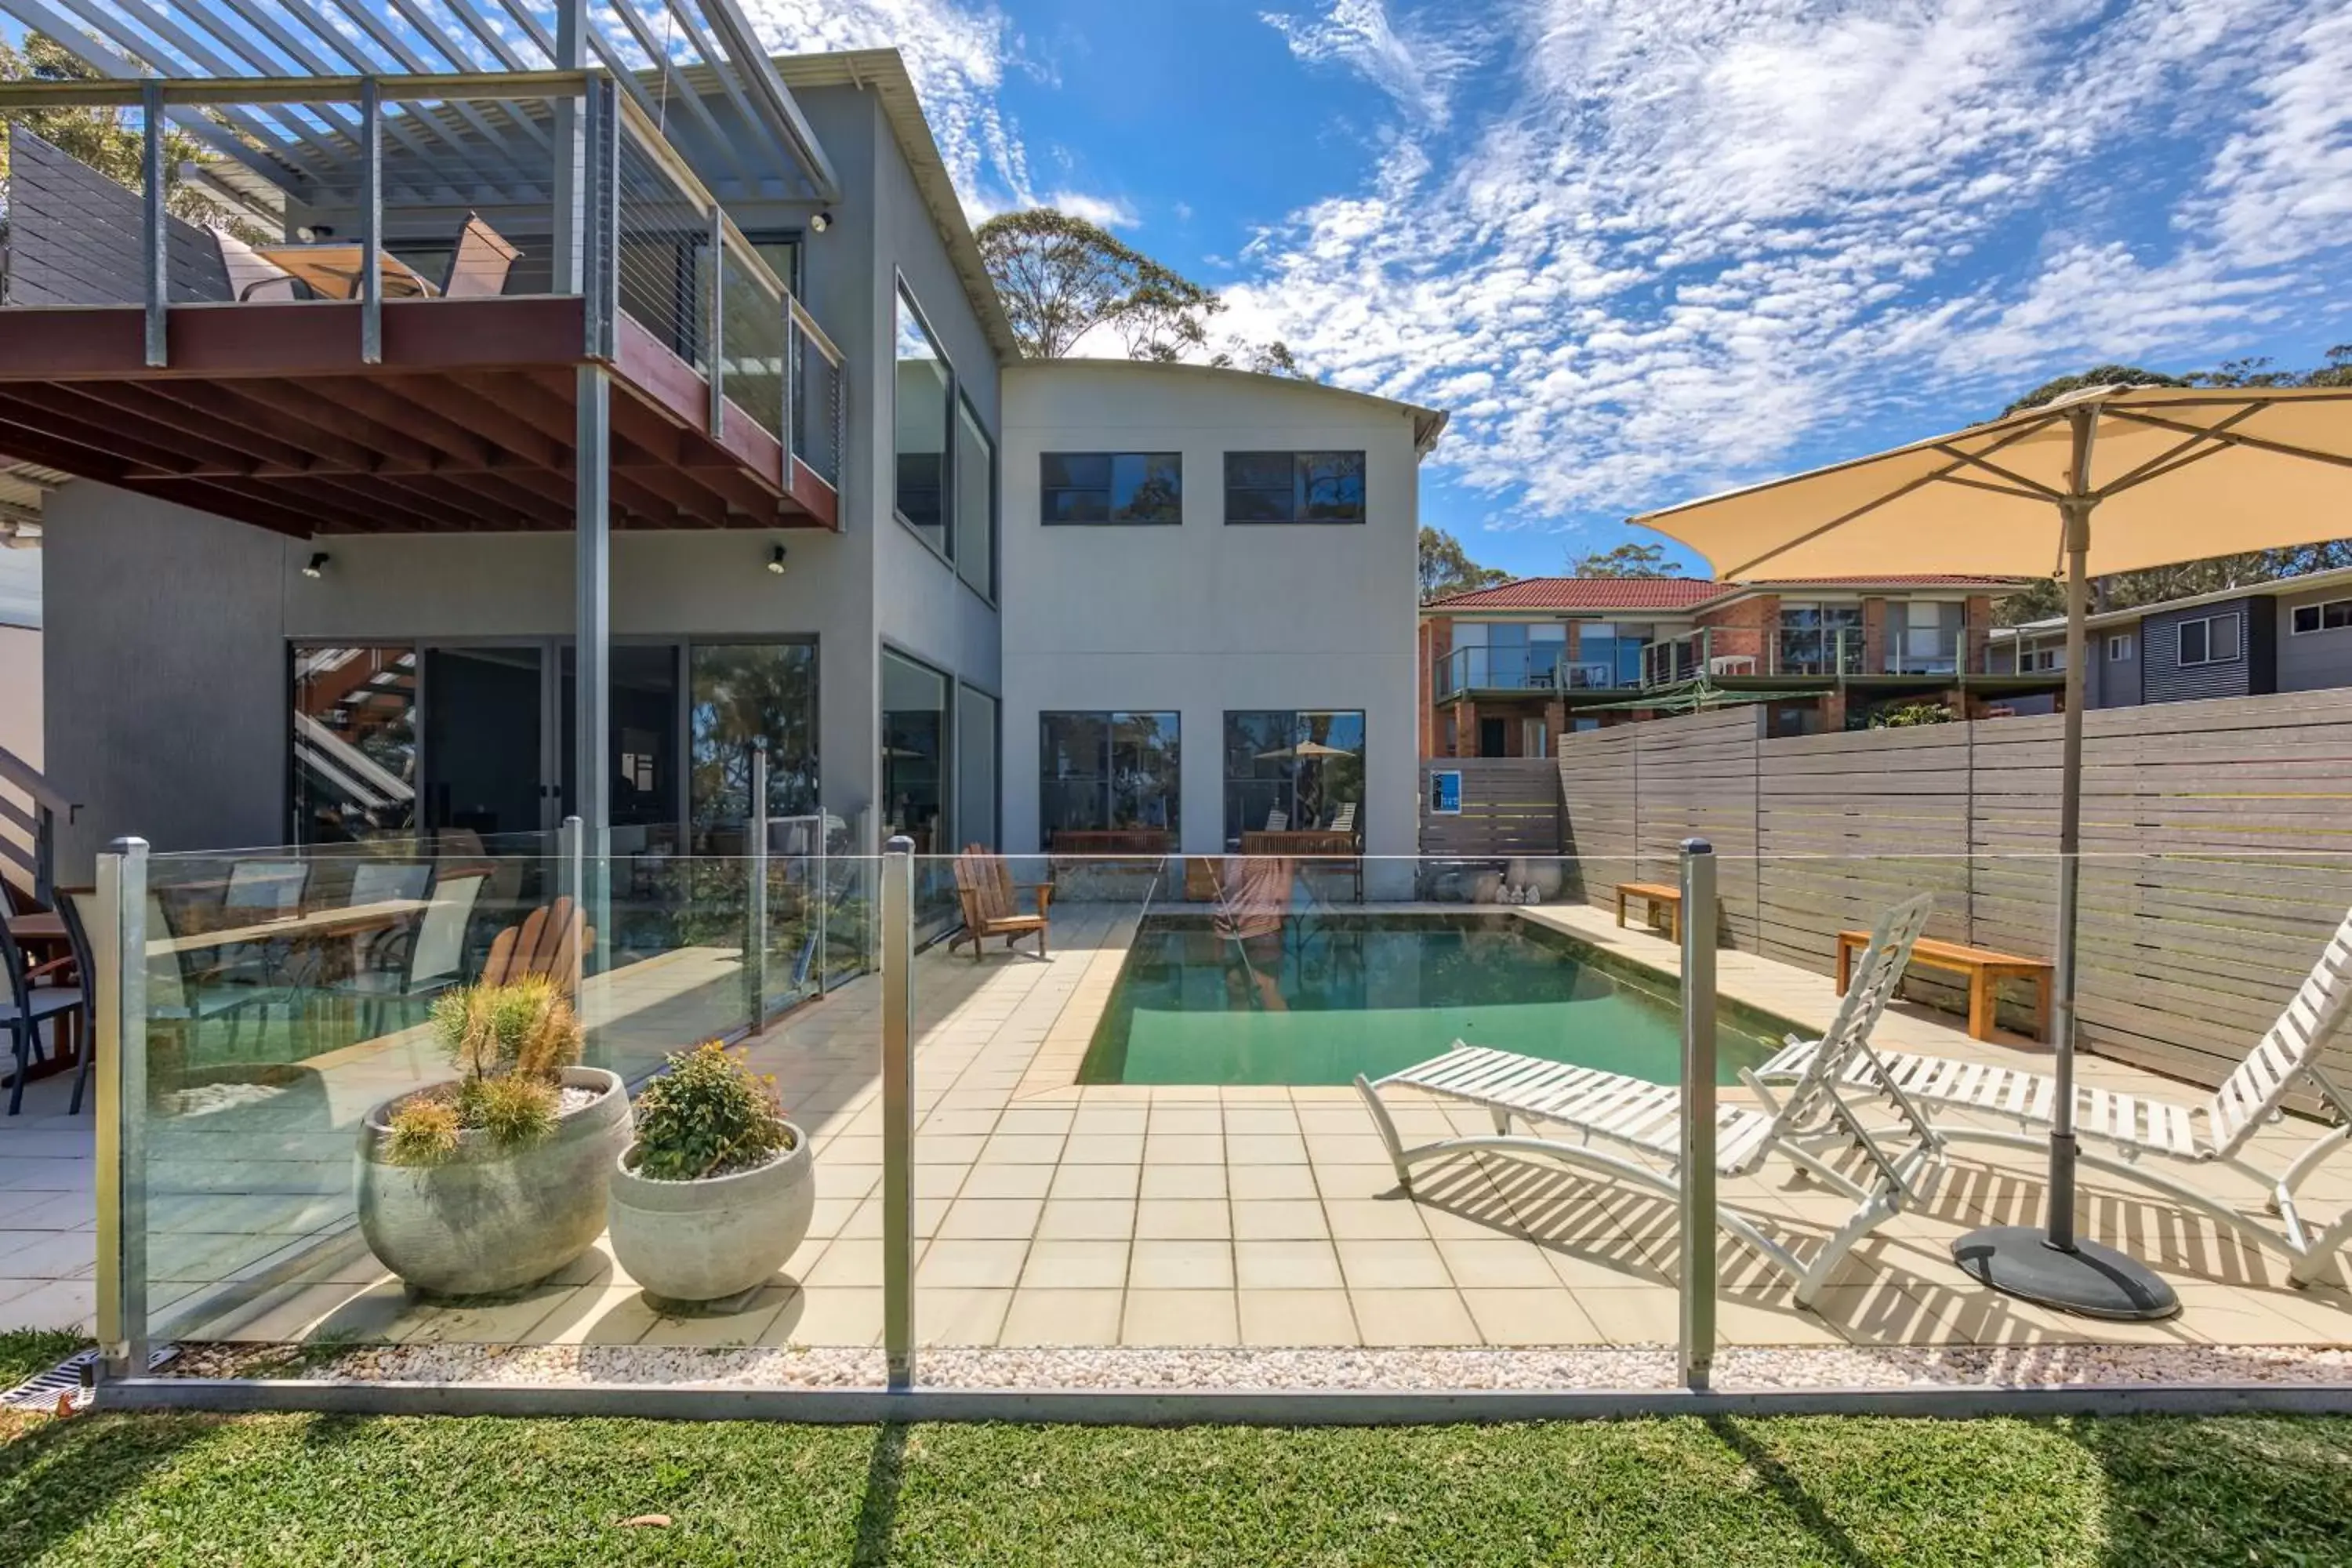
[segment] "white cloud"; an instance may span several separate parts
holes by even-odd
[[[1086,193],[1064,190],[1055,192],[1044,198],[1044,205],[1106,228],[1133,229],[1141,226],[1141,220],[1132,205],[1122,198],[1098,196]]]
[[[1255,337],[1285,339],[1308,364],[1344,384],[1450,405],[1457,416],[1439,458],[1524,521],[1628,511],[1808,456],[1837,456],[1864,426],[1917,432],[1992,412],[2030,381],[2103,357],[2207,363],[2293,310],[2325,305],[2352,248],[2352,143],[2343,82],[2352,79],[2352,19],[2327,0],[1748,0],[1738,8],[1622,0],[1506,0],[1497,30],[1445,79],[1480,79],[1482,102],[1452,101],[1454,125],[1400,88],[1403,36],[1377,4],[1339,4],[1318,24],[1278,23],[1302,59],[1343,58],[1400,101],[1390,144],[1360,189],[1309,204],[1247,246],[1230,321]]]
[[[891,47],[900,49],[951,177],[976,221],[991,211],[1032,203],[1027,155],[1015,128],[1001,111],[996,100],[1008,68],[1019,61],[1017,42],[1003,12],[991,3],[968,7],[952,0],[743,0],[746,14],[762,40],[778,52],[815,52]]]
[[[1449,35],[1434,26],[1411,23],[1401,26],[1392,21],[1383,0],[1332,0],[1328,12],[1308,17],[1263,13],[1260,19],[1282,35],[1294,57],[1312,64],[1340,63],[1359,72],[1419,118],[1441,125],[1448,119],[1450,93],[1456,80],[1476,58],[1466,35]]]

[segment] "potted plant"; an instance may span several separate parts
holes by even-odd
[[[620,1154],[612,1177],[611,1244],[617,1264],[649,1294],[658,1299],[693,1302],[718,1300],[747,1292],[773,1276],[807,1235],[815,1194],[810,1144],[804,1133],[783,1116],[771,1079],[753,1074],[741,1059],[713,1040],[690,1052],[669,1056],[665,1072],[641,1092],[635,1105],[635,1142]]]
[[[552,980],[536,977],[446,992],[431,1007],[430,1027],[460,1072],[457,1079],[389,1100],[367,1113],[361,1135],[359,1215],[362,1234],[378,1260],[414,1288],[440,1295],[475,1295],[515,1289],[544,1279],[584,1254],[605,1226],[609,1171],[630,1132],[628,1098],[616,1073],[578,1065],[583,1032],[572,1007]]]

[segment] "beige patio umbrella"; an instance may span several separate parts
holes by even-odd
[[[1698,551],[1722,580],[1933,573],[2064,574],[2067,613],[2053,1037],[2058,1094],[2046,1226],[1989,1226],[1954,1243],[1959,1266],[2003,1291],[2085,1314],[2117,1319],[2164,1317],[2179,1310],[2175,1292],[2137,1259],[2074,1235],[2074,992],[2085,623],[2088,577],[2223,554],[2305,544],[2352,534],[2352,387],[2201,389],[2104,387],[1895,450],[1633,518]]]

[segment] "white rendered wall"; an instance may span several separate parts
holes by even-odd
[[[1120,361],[1029,362],[1004,371],[1003,512],[1004,818],[1009,850],[1038,849],[1039,713],[1061,710],[1173,710],[1181,714],[1181,852],[1220,854],[1223,848],[1223,715],[1239,710],[1361,710],[1366,715],[1365,848],[1370,856],[1413,854],[1418,825],[1415,648],[1418,476],[1411,413],[1401,406],[1292,380]],[[1367,522],[1362,525],[1227,525],[1223,520],[1223,457],[1227,450],[1362,449],[1367,455]],[[1183,523],[1176,526],[1052,526],[1040,523],[1040,454],[1047,451],[1172,451],[1183,454]]]

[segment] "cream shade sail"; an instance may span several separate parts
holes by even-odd
[[[1633,518],[1698,552],[1721,580],[1935,573],[2063,574],[2061,500],[2077,493],[2070,469],[2079,420],[2089,418],[2088,499],[2094,500],[2087,573],[2095,576],[2209,557],[2352,536],[2352,387],[2228,389],[2100,388],[1911,446]]]

